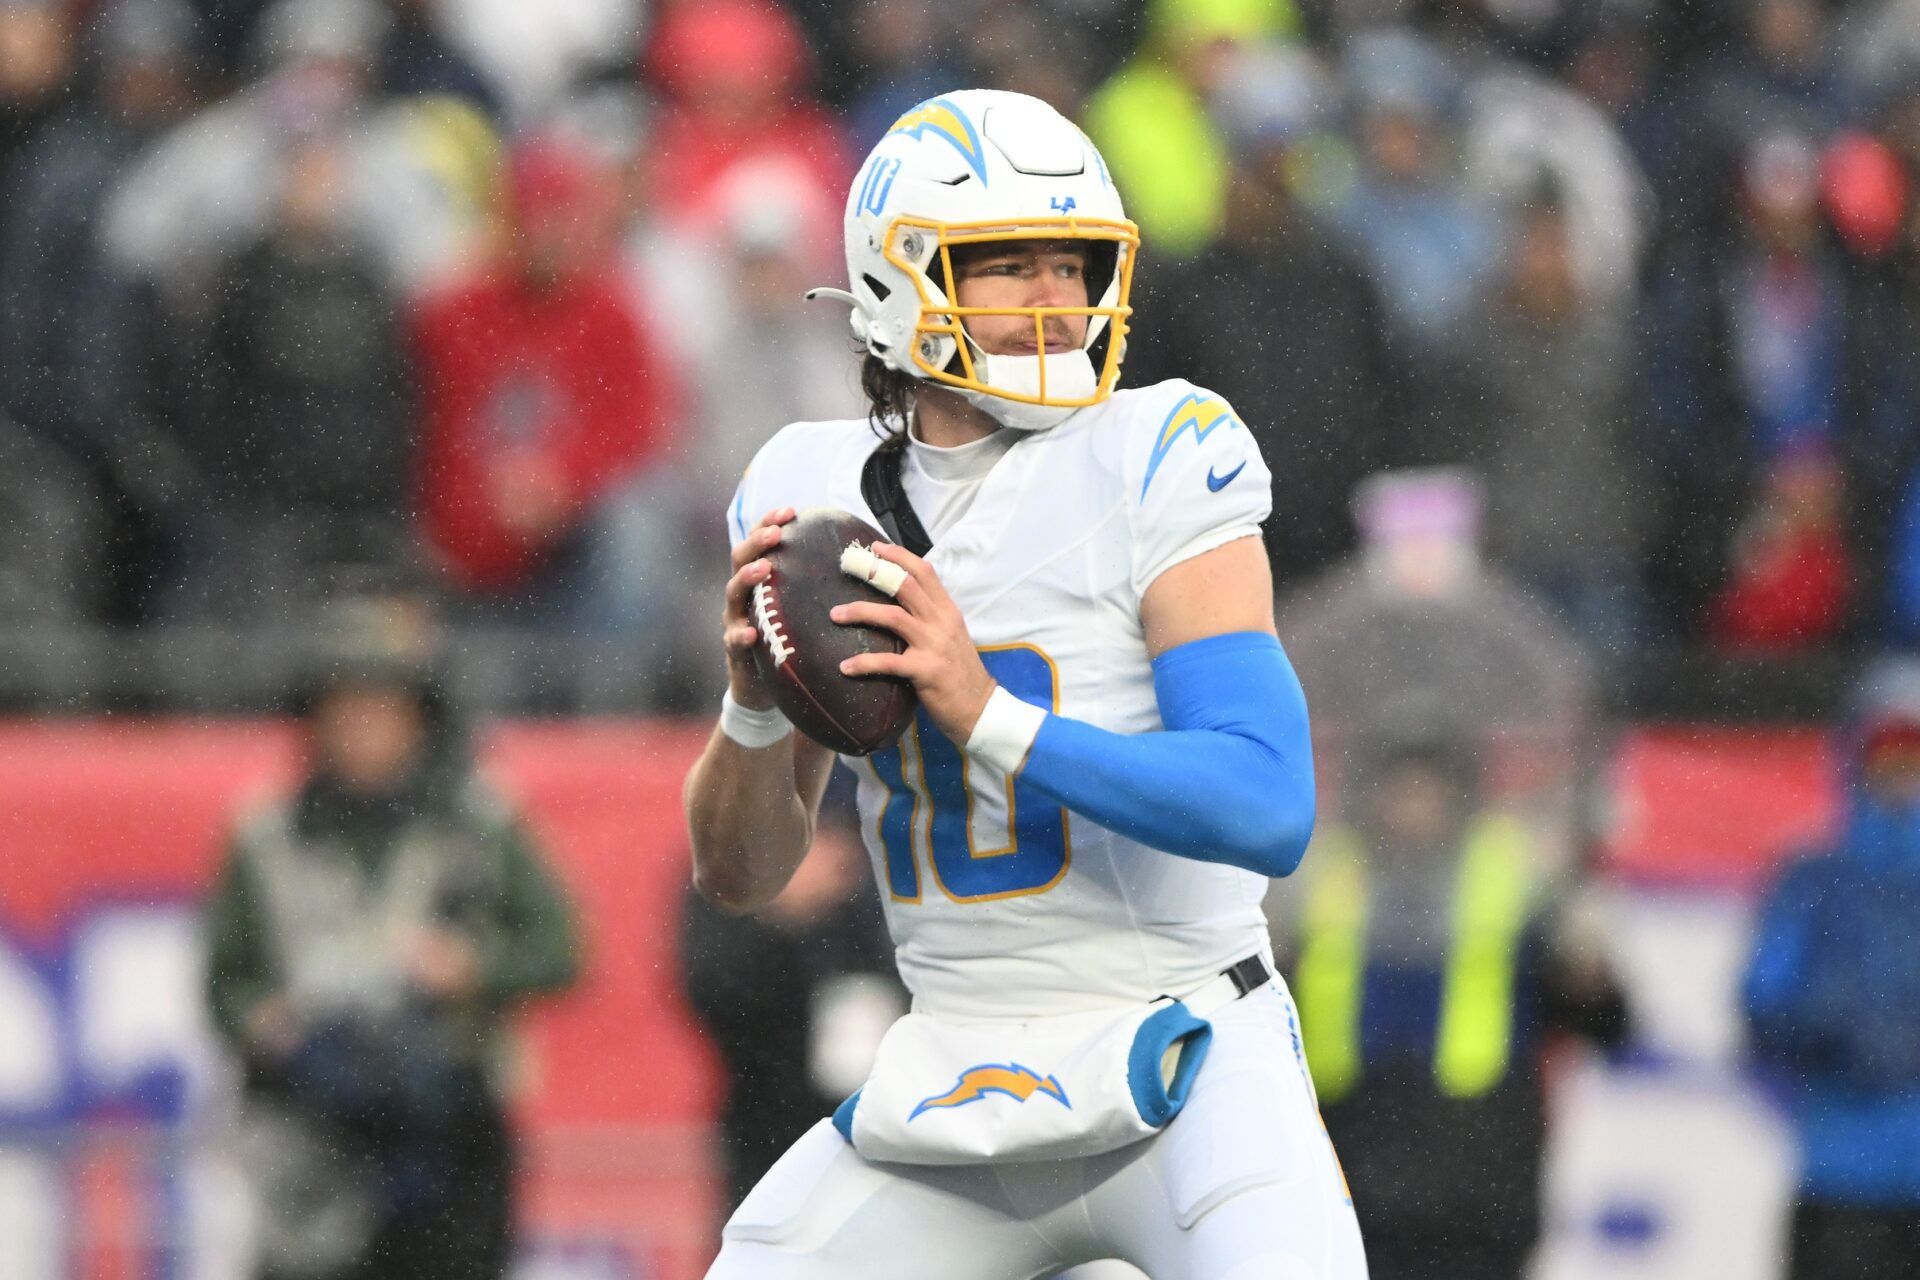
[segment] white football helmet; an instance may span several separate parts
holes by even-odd
[[[928,100],[899,118],[868,157],[852,184],[844,217],[850,291],[817,288],[808,297],[831,296],[852,304],[852,332],[887,367],[952,388],[1007,427],[1045,429],[1112,394],[1125,352],[1131,276],[1139,239],[1096,148],[1081,130],[1041,99],[1001,90],[962,90]],[[1038,239],[1087,242],[1089,307],[972,308],[956,306],[951,249],[959,244]],[[990,355],[965,330],[969,315],[1029,316],[1038,332],[1049,315],[1087,315],[1086,341],[1080,350],[1032,355]]]

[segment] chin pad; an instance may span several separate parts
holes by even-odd
[[[1084,349],[1053,354],[1025,356],[979,354],[974,358],[979,379],[998,391],[1027,396],[1039,396],[1042,361],[1046,361],[1046,390],[1050,398],[1084,400],[1093,396],[1099,384],[1089,355]],[[1023,430],[1040,430],[1055,426],[1078,411],[1078,407],[1032,404],[977,390],[961,390],[961,394],[972,404],[1008,427]]]

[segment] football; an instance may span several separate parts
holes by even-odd
[[[807,737],[842,754],[864,756],[893,743],[912,718],[918,702],[910,682],[886,677],[848,677],[838,669],[843,660],[865,652],[901,652],[905,643],[887,629],[835,623],[829,613],[837,605],[862,600],[886,602],[902,571],[867,550],[885,535],[860,518],[840,509],[819,507],[803,510],[785,527],[781,541],[767,553],[771,574],[754,589],[751,613],[759,635],[754,651],[756,665],[783,714]]]

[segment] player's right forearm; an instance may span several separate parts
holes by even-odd
[[[688,775],[684,799],[692,847],[694,884],[699,893],[726,910],[745,912],[771,901],[786,885],[811,844],[813,816],[797,782],[793,747],[785,740],[766,748],[746,748],[716,728],[702,755]]]

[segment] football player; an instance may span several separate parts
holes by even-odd
[[[905,651],[849,659],[845,674],[910,679],[921,701],[916,721],[894,745],[858,761],[860,814],[914,1010],[888,1037],[867,1087],[802,1137],[727,1222],[714,1280],[1015,1280],[1118,1257],[1158,1280],[1358,1280],[1366,1271],[1352,1204],[1311,1095],[1292,1000],[1273,971],[1260,904],[1268,880],[1296,867],[1313,826],[1314,796],[1305,699],[1274,632],[1270,577],[1258,531],[1271,506],[1269,472],[1229,404],[1183,380],[1118,391],[1137,238],[1097,150],[1078,128],[1038,99],[971,89],[924,102],[893,125],[857,174],[845,212],[849,289],[815,291],[849,303],[872,419],[790,424],[760,451],[730,509],[734,573],[726,589],[724,639],[730,682],[720,722],[685,786],[697,886],[722,905],[745,911],[773,898],[804,855],[832,757],[788,727],[754,668],[753,592],[796,509],[823,504],[855,512],[889,533],[877,552],[906,573],[893,604],[841,604],[834,620],[892,629]]]

